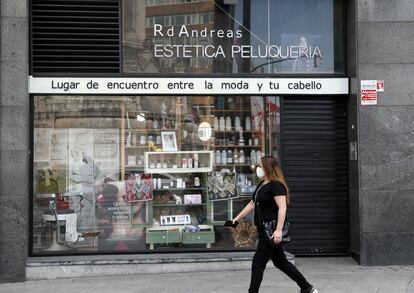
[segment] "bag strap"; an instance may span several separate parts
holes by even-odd
[[[265,184],[261,184],[257,189],[255,193],[255,199],[254,204],[255,202],[255,207],[257,206],[258,200],[257,201],[259,192],[261,189]],[[261,225],[263,225],[263,221],[260,209],[260,204],[257,208],[258,213],[259,217],[259,222],[260,220]]]

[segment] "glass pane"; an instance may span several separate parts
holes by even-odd
[[[288,73],[323,73],[344,72],[343,38],[343,9],[341,0],[294,0],[290,1],[274,0],[236,0],[223,5],[223,1],[158,1],[147,4],[140,0],[125,0],[123,17],[124,25],[124,72],[159,72],[182,73],[230,73],[265,74]],[[181,43],[171,42],[161,44],[158,40],[167,37],[171,39],[187,39]],[[209,39],[208,44],[199,42],[200,38]]]
[[[116,253],[163,249],[172,251],[179,250],[205,249],[252,248],[255,242],[255,230],[249,217],[241,228],[245,229],[237,235],[251,235],[251,239],[246,243],[228,228],[223,227],[224,222],[236,216],[250,200],[258,179],[255,175],[255,169],[268,144],[265,124],[269,128],[277,127],[277,107],[272,105],[279,102],[276,97],[244,96],[194,96],[188,97],[156,96],[133,96],[125,97],[97,96],[34,96],[34,113],[33,252],[37,254],[109,252]],[[277,152],[277,131],[270,131],[270,144],[272,151]]]

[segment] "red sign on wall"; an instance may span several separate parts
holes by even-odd
[[[361,105],[376,105],[377,103],[377,81],[375,80],[361,80]]]

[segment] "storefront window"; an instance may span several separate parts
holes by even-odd
[[[341,0],[274,0],[196,1],[159,1],[125,0],[123,18],[124,25],[123,48],[124,52],[123,63],[124,72],[162,73],[217,73],[226,74],[331,73],[344,71],[343,9]],[[208,38],[212,40],[208,45],[198,41],[202,38]],[[165,40],[162,44],[157,39]],[[207,58],[208,62],[200,61]]]
[[[237,232],[223,226],[225,221],[233,218],[250,200],[252,192],[258,181],[255,171],[261,156],[267,153],[277,154],[279,98],[275,97],[220,96],[162,97],[131,96],[127,97],[97,96],[34,96],[33,195],[33,254],[38,255],[52,254],[113,253],[166,250],[171,251],[210,249],[252,249],[257,236],[250,217],[239,226]]]

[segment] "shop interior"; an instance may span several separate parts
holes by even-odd
[[[258,180],[256,169],[262,155],[269,154],[279,156],[279,126],[280,122],[279,97],[247,96],[33,96],[33,138],[32,255],[153,252],[166,251],[233,250],[254,249],[257,233],[251,218],[247,218],[235,229],[224,227],[225,221],[232,219],[250,200]]]

